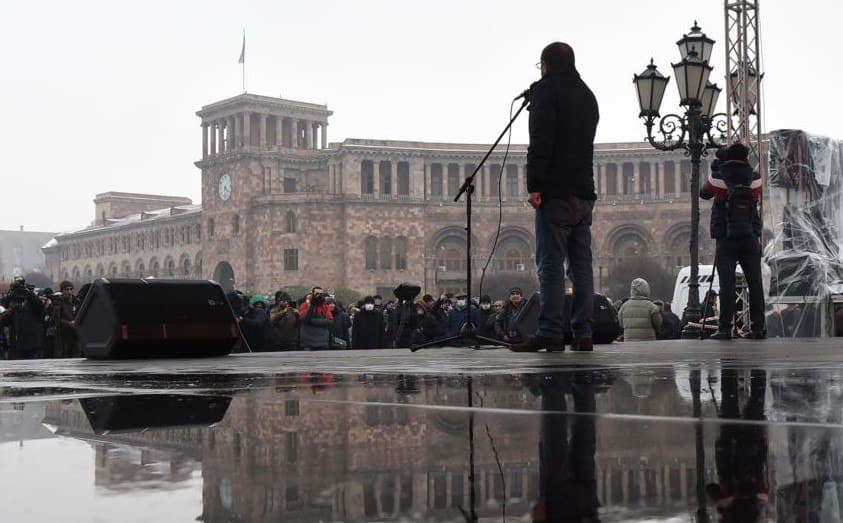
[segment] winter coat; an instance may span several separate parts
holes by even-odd
[[[485,337],[494,339],[496,337],[495,326],[497,319],[496,313],[494,309],[491,308],[486,310],[480,309],[480,317],[479,334]]]
[[[462,327],[466,322],[467,317],[465,308],[459,309],[455,307],[448,316],[446,331],[446,337],[459,335]],[[480,326],[480,316],[479,311],[475,306],[471,306],[471,320],[477,330]]]
[[[508,301],[502,310],[497,316],[495,324],[495,333],[498,339],[504,340],[504,335],[508,337],[510,342],[518,342],[523,338],[522,333],[517,329],[517,325],[513,330],[512,325],[523,310],[526,302],[522,300],[517,308],[511,301]]]
[[[662,326],[657,339],[680,339],[681,337],[680,321],[677,315],[670,311],[662,311],[660,312],[662,319]]]
[[[326,304],[313,305],[306,302],[300,308],[304,310],[300,332],[300,345],[303,348],[318,349],[329,349],[332,345],[332,339],[333,317]]]
[[[277,333],[271,324],[268,312],[264,309],[260,308],[251,308],[243,319],[240,324],[240,328],[252,352],[257,352],[278,350],[281,345],[280,340]]]
[[[351,322],[347,313],[339,307],[336,307],[333,312],[333,321],[332,334],[334,338],[342,340],[345,342],[346,348],[350,347],[349,329],[351,325]]]
[[[45,340],[44,318],[46,313],[42,301],[34,294],[28,293],[26,298],[19,304],[8,310],[1,323],[0,328],[7,325],[10,330],[9,345],[15,351],[10,351],[10,355],[15,353],[19,356],[26,357],[40,356],[44,348]]]
[[[599,118],[598,104],[594,95],[574,67],[548,74],[531,87],[531,107],[529,119],[529,146],[527,152],[527,182],[528,192],[540,192],[544,200],[565,199],[572,195],[585,200],[595,200],[593,165],[593,143]]]
[[[278,308],[273,308],[270,313],[270,321],[276,331],[282,349],[292,349],[298,347],[299,339],[299,328],[301,321],[300,315],[297,309],[291,308],[280,309]]]
[[[353,349],[373,349],[388,348],[386,341],[384,319],[383,313],[379,310],[375,309],[371,311],[362,309],[354,315],[352,323],[352,343],[351,345]]]
[[[661,330],[662,319],[659,309],[649,298],[649,285],[645,280],[638,278],[632,281],[629,299],[621,307],[618,314],[620,326],[623,330],[624,341],[639,341],[656,340],[656,334]]]
[[[727,237],[727,210],[728,188],[737,185],[746,185],[752,187],[752,199],[756,203],[752,217],[752,229],[756,237],[760,237],[762,230],[762,222],[757,204],[761,196],[762,187],[760,174],[752,169],[750,165],[744,162],[728,161],[720,164],[718,168],[712,168],[708,179],[700,190],[700,197],[707,200],[713,198],[710,225],[710,236],[714,239],[723,239]]]
[[[438,339],[442,337],[442,333],[439,320],[435,317],[433,313],[426,312],[422,315],[416,315],[416,327],[413,333],[413,344],[420,344],[430,342]]]

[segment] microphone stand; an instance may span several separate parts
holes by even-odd
[[[524,96],[522,104],[477,166],[471,175],[467,176],[455,197],[453,201],[458,202],[461,196],[465,193],[466,211],[466,251],[467,291],[468,303],[466,309],[466,321],[457,335],[445,338],[411,346],[411,352],[424,348],[445,345],[454,341],[470,342],[465,344],[479,350],[480,341],[487,345],[493,345],[505,347],[509,347],[509,344],[499,340],[480,336],[476,327],[473,323],[471,316],[471,300],[472,272],[471,239],[472,196],[475,189],[474,180],[476,176],[524,108],[528,106],[529,102],[528,96]]]

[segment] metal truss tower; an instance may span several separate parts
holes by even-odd
[[[759,0],[724,0],[725,10],[727,107],[728,120],[728,143],[741,142],[750,148],[750,158],[755,161],[762,176],[766,179],[766,155],[762,154],[762,106],[760,84],[763,75],[760,62],[759,13]]]

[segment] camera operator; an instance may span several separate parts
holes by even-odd
[[[48,287],[38,291],[37,294],[44,307],[45,313],[44,321],[45,339],[43,357],[46,359],[55,358],[57,351],[57,329],[55,319],[58,299],[54,300],[54,293],[52,289]]]
[[[298,310],[295,306],[295,302],[291,298],[288,293],[279,290],[275,295],[275,305],[270,311],[270,320],[278,335],[280,345],[279,350],[296,350],[298,347],[299,327],[301,322],[301,318]]]
[[[0,316],[0,327],[9,327],[9,359],[35,359],[43,357],[45,335],[44,324],[45,310],[42,302],[26,284],[23,277],[16,277],[7,294],[0,303],[6,309]]]
[[[317,349],[332,349],[333,341],[332,330],[334,323],[332,314],[327,304],[327,297],[321,287],[317,286],[311,290],[310,299],[301,305],[300,310],[302,317],[302,324],[300,332],[300,344],[302,348]]]
[[[75,289],[72,283],[65,280],[60,283],[60,298],[54,308],[53,316],[56,323],[57,352],[56,356],[60,358],[73,358],[82,356],[78,335],[76,329],[75,319],[78,308],[78,303],[74,294]]]

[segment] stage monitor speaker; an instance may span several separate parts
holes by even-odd
[[[220,285],[215,282],[203,280],[97,279],[91,286],[76,316],[76,324],[85,357],[99,359],[166,357],[205,357],[227,355],[240,337],[235,317]]]
[[[606,297],[600,294],[594,294],[593,324],[593,342],[599,344],[611,343],[620,333],[617,315],[613,307]],[[516,321],[517,326],[520,332],[525,338],[536,333],[539,310],[539,293],[534,293],[525,304]],[[572,342],[572,335],[570,323],[571,295],[566,295],[564,309],[563,333],[567,344]]]
[[[163,394],[143,394],[139,395],[112,396],[85,398],[79,400],[94,433],[98,435],[125,432],[134,432],[146,429],[184,427],[209,426],[222,420],[231,402],[231,397],[221,396]]]

